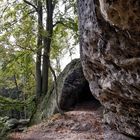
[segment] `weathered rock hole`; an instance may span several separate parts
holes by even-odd
[[[60,106],[62,110],[68,111],[73,110],[92,110],[96,109],[101,106],[100,102],[96,99],[95,99],[90,90],[88,82],[86,82],[82,87],[82,89],[78,91],[77,92],[77,96],[76,94],[74,95],[70,95],[72,96],[68,95],[67,98],[65,95],[65,102],[64,100],[60,102]]]
[[[85,87],[84,87],[82,92],[80,93],[79,94],[78,100],[77,101],[75,105],[75,107],[81,107],[82,109],[82,106],[84,110],[84,108],[87,109],[92,109],[92,106],[94,108],[95,107],[99,107],[101,105],[99,101],[96,99],[95,99],[90,90],[89,87],[88,83],[86,83]]]

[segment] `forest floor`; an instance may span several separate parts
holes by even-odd
[[[8,140],[130,140],[113,130],[110,130],[110,128],[103,124],[102,119],[102,115],[103,107],[99,106],[99,104],[95,103],[87,102],[89,103],[85,103],[77,105],[75,109],[72,111],[66,112],[64,116],[59,114],[56,114],[52,116],[49,120],[45,121],[45,120],[41,123],[37,125],[35,125],[29,128],[25,131],[21,133],[11,133]]]

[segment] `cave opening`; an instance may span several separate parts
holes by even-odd
[[[81,86],[80,84],[80,87],[73,88],[71,91],[64,93],[62,99],[61,97],[60,105],[61,109],[66,111],[75,110],[91,110],[99,108],[101,105],[99,101],[93,96],[90,90],[88,82],[87,81]]]
[[[101,106],[100,102],[93,96],[90,90],[88,82],[86,82],[81,91],[81,92],[78,93],[78,99],[75,103],[74,108],[74,110],[92,110],[96,109]]]

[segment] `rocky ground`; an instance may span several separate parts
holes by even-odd
[[[81,104],[77,105],[74,111],[70,111],[68,112],[63,116],[59,114],[56,114],[50,118],[50,119],[39,124],[31,127],[25,131],[21,133],[13,133],[9,136],[8,140],[132,140],[132,138],[128,138],[128,137],[118,133],[114,130],[112,130],[107,126],[103,124],[102,119],[102,113],[103,107],[101,107],[98,103],[86,102]]]

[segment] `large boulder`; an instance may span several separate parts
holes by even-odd
[[[83,74],[83,72],[81,64],[80,59],[76,59],[66,66],[66,67],[58,77],[57,80],[58,98],[58,102],[61,109],[65,111],[70,110],[79,102],[90,99],[94,99],[89,89],[89,87],[88,83]],[[43,99],[43,101],[39,105],[36,113],[33,118],[31,123],[37,123],[41,122],[42,119],[47,118],[54,114],[58,112],[57,104],[56,102],[57,98],[56,96],[54,87],[52,87],[52,88]]]
[[[104,115],[104,120],[113,127],[117,128],[120,132],[125,133],[129,135],[140,137],[140,25],[140,12],[139,14],[140,6],[140,1],[138,0],[87,0],[78,0],[79,23],[80,35],[81,57],[84,74],[89,83],[92,94],[98,99],[105,108]]]

